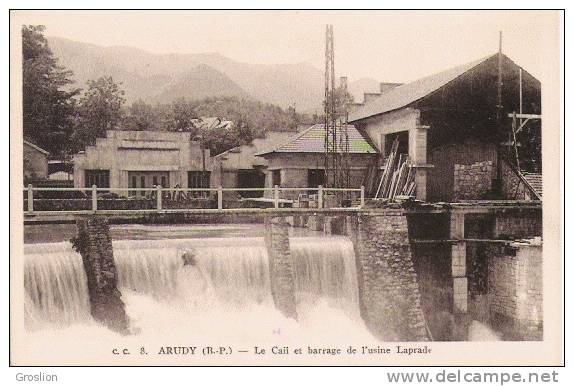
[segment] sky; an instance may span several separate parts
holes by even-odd
[[[476,11],[190,11],[22,11],[11,14],[13,24],[42,24],[46,26],[46,34],[104,46],[130,46],[159,54],[217,52],[236,61],[257,64],[298,63],[307,62],[320,69],[324,68],[325,24],[333,24],[335,44],[335,68],[337,77],[345,75],[354,80],[366,77],[389,82],[407,82],[454,66],[472,61],[497,52],[499,31],[503,31],[503,52],[536,77],[544,72],[545,50],[557,41],[556,13],[536,11]]]

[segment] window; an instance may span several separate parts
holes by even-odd
[[[169,187],[167,183],[167,179],[166,176],[162,176],[161,179],[161,186],[164,187]]]
[[[154,175],[153,177],[153,181],[152,183],[154,187],[158,185],[157,176]]]
[[[275,186],[275,185],[280,186],[281,184],[281,170],[272,170],[272,185]]]
[[[141,183],[140,187],[143,188],[145,188],[146,187],[145,176],[142,175],[140,178]]]
[[[85,186],[88,187],[95,185],[99,188],[110,188],[109,181],[109,170],[100,170],[95,169],[91,170],[85,170]]]
[[[137,177],[134,175],[131,176],[130,188],[137,188]],[[131,196],[135,196],[137,195],[137,191],[130,191],[129,195]]]
[[[208,171],[202,172],[204,171],[188,171],[188,188],[210,188],[210,172]]]

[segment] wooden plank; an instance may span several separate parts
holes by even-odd
[[[542,119],[542,115],[540,114],[517,114],[509,113],[508,116],[510,118],[515,117],[521,119]]]

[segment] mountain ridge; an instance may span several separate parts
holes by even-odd
[[[155,54],[142,49],[128,46],[117,46],[105,47],[52,36],[47,38],[49,45],[60,64],[71,70],[78,87],[85,87],[86,81],[107,75],[122,83],[127,103],[141,100],[151,103],[159,102],[164,103],[181,98],[194,99],[219,96],[235,96],[254,99],[283,107],[296,106],[297,111],[313,113],[322,111],[323,92],[323,72],[306,62],[291,64],[252,64],[235,61],[217,52]],[[360,86],[355,87],[353,82],[349,82],[349,90],[358,100],[359,88],[365,87],[364,77]],[[368,80],[368,88],[373,88],[376,81]]]

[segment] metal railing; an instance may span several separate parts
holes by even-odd
[[[363,208],[365,204],[365,190],[363,185],[359,188],[327,188],[320,185],[316,188],[298,187],[283,187],[275,186],[271,188],[225,188],[220,186],[216,188],[165,188],[158,186],[147,188],[98,188],[95,184],[90,188],[75,188],[35,187],[28,185],[24,190],[25,214],[53,212],[72,212],[95,213],[103,210],[98,208],[98,200],[139,200],[149,204],[155,199],[155,208],[137,209],[114,209],[113,212],[158,212],[177,211],[181,212],[192,211],[199,208],[188,208],[170,209],[164,207],[164,203],[176,201],[172,197],[178,197],[177,193],[184,193],[186,200],[210,200],[217,196],[217,208],[201,208],[215,211],[232,210],[224,208],[224,193],[259,192],[264,196],[271,191],[271,197],[248,198],[235,201],[258,201],[265,203],[273,204],[273,208],[278,209],[287,204],[292,204],[298,200],[287,198],[281,193],[316,192],[316,209],[325,209],[325,199],[328,194],[342,194],[350,197],[355,196],[355,202],[358,196],[358,204],[352,208]],[[64,201],[79,200],[85,203],[91,198],[91,205],[85,209],[56,209],[49,211],[35,209],[34,202],[42,200],[51,201]],[[69,192],[84,193],[80,197],[66,198],[54,198],[38,197],[34,192]],[[138,192],[150,192],[146,197],[132,197]],[[104,195],[111,194],[118,197],[109,198]],[[166,195],[172,198],[167,200]],[[121,195],[125,191],[127,195]]]

